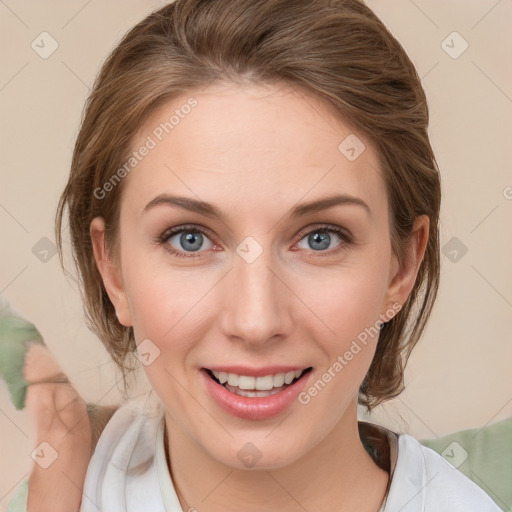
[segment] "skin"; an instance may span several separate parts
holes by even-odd
[[[161,106],[141,128],[132,145],[138,149],[155,128],[193,95],[199,103],[137,166],[124,180],[119,225],[119,259],[111,258],[105,248],[103,219],[96,217],[90,225],[96,262],[122,325],[133,326],[137,344],[148,337],[161,353],[144,371],[164,405],[170,457],[170,470],[183,510],[193,507],[200,511],[261,510],[262,499],[266,510],[339,510],[378,511],[390,476],[373,462],[360,442],[357,426],[357,392],[375,354],[376,335],[307,406],[295,401],[284,413],[267,420],[242,420],[224,411],[210,397],[199,374],[200,368],[223,364],[239,364],[256,367],[285,363],[314,368],[308,379],[312,384],[348,349],[357,335],[387,314],[393,304],[403,305],[412,289],[428,238],[428,217],[418,217],[403,268],[391,253],[387,196],[375,150],[349,123],[338,123],[317,99],[286,87],[243,86],[218,83],[203,91],[193,91]],[[145,210],[146,204],[163,192],[211,202],[225,213],[223,221],[175,206],[161,205]],[[340,205],[301,217],[288,217],[295,205],[329,196],[334,192],[348,194],[366,201],[371,213],[356,204]],[[160,244],[156,240],[172,227],[187,224],[203,227],[208,231],[199,252],[180,245],[179,234]],[[352,232],[352,244],[332,233],[329,248],[316,251],[307,239],[324,222]],[[365,143],[367,149],[352,163],[338,150],[338,144],[353,132]],[[235,249],[249,235],[264,249],[252,264],[239,257]],[[249,470],[236,455],[248,441],[261,451],[261,459]],[[186,257],[171,255],[169,245]]]
[[[29,490],[27,500],[27,512],[38,511],[67,512],[78,511],[81,503],[83,485],[93,442],[91,426],[85,403],[70,383],[57,383],[58,378],[65,377],[56,360],[47,347],[40,345],[32,345],[28,351],[25,360],[25,377],[27,381],[36,383],[27,387],[26,406],[35,421],[36,437],[35,447],[39,447],[41,443],[48,443],[59,456],[47,467],[34,462],[29,479]],[[43,444],[43,452],[39,450],[35,453],[45,453]],[[47,380],[56,382],[43,382]]]

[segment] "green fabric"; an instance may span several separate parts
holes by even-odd
[[[2,304],[0,307],[0,375],[5,381],[9,390],[13,404],[19,410],[24,408],[27,388],[28,384],[24,376],[24,372],[25,354],[31,343],[35,343],[44,344],[42,337],[34,325],[17,314],[12,311],[4,297],[2,297]]]
[[[15,493],[9,502],[7,508],[7,512],[27,512],[28,494],[28,488],[29,482],[27,478],[20,486]]]
[[[422,444],[437,452],[485,491],[504,512],[512,512],[512,417],[485,427],[463,430],[435,439],[427,439],[419,440]]]

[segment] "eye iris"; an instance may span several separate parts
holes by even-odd
[[[308,241],[314,250],[319,250],[324,249],[329,247],[330,241],[330,237],[329,233],[325,232],[316,232],[309,235]],[[316,247],[315,244],[319,244]]]
[[[191,233],[193,232],[185,232],[187,233],[182,233],[180,238],[180,242],[183,248],[191,251],[195,251],[199,250],[202,244],[203,240],[203,235],[197,232]],[[191,243],[192,247],[185,245]]]

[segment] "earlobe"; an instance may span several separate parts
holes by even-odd
[[[405,260],[400,268],[395,257],[392,264],[394,265],[386,295],[385,307],[396,304],[403,306],[414,287],[418,271],[424,256],[429,236],[429,219],[427,215],[422,215],[415,219],[413,226],[413,231],[408,245],[406,249]]]
[[[132,325],[131,317],[126,293],[122,277],[121,268],[117,263],[112,261],[108,253],[105,238],[105,226],[104,219],[100,217],[96,217],[91,221],[90,228],[90,232],[96,265],[102,277],[103,283],[110,299],[116,311],[116,315],[120,323],[127,327]]]

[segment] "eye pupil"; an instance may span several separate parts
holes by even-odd
[[[184,249],[192,251],[196,251],[200,249],[203,241],[202,239],[203,237],[201,233],[195,232],[196,233],[189,232],[185,232],[181,234],[180,241],[181,244]],[[192,244],[192,246],[187,246],[188,243]]]
[[[321,250],[329,247],[330,241],[330,237],[329,233],[325,232],[320,232],[316,232],[309,235],[308,240],[310,244],[314,250]],[[316,247],[315,244],[319,244]]]

